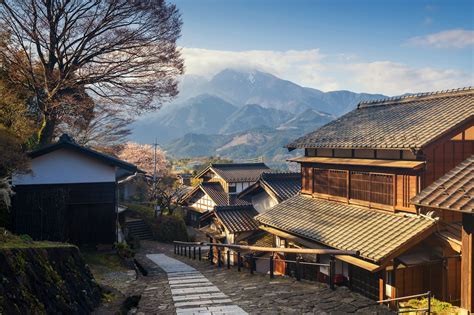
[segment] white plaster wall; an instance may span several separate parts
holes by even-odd
[[[279,203],[268,194],[264,191],[257,194],[252,197],[252,202],[253,206],[257,211],[257,212],[261,213],[266,210],[278,204]]]
[[[216,205],[212,199],[206,194],[204,194],[201,198],[191,205],[193,208],[205,210],[210,210],[214,209],[215,205]]]
[[[38,157],[31,160],[31,168],[32,172],[28,174],[14,175],[12,180],[14,185],[56,184],[81,183],[115,182],[115,167],[107,165],[83,154],[73,151],[65,149],[60,149]]]

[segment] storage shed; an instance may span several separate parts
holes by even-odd
[[[132,175],[138,171],[136,166],[116,158],[77,144],[74,140],[67,135],[62,135],[58,142],[30,152],[31,164],[31,173],[16,175],[12,178],[15,194],[13,198],[13,227],[15,234],[29,234],[33,239],[70,242],[79,245],[113,244],[117,238],[117,179]]]

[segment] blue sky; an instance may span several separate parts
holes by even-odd
[[[261,69],[303,85],[325,90],[348,89],[360,92],[378,92],[392,95],[401,93],[450,88],[474,84],[474,1],[382,1],[367,0],[363,1],[335,0],[331,1],[287,0],[171,0],[181,11],[184,23],[180,44],[183,48],[188,73],[210,76],[225,67],[240,67]]]

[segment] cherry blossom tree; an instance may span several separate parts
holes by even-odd
[[[133,142],[128,142],[122,146],[123,148],[118,155],[119,158],[128,162],[134,164],[139,168],[144,171],[149,175],[153,175],[154,169],[154,149],[152,145],[146,144],[141,144]],[[167,173],[167,166],[168,164],[164,152],[159,148],[157,148],[156,161],[157,176],[162,176]]]

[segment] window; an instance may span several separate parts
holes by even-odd
[[[301,168],[302,172],[302,192],[305,193],[312,193],[312,168],[308,167],[303,167]]]
[[[359,200],[388,205],[392,205],[394,200],[393,181],[393,175],[380,174],[364,172],[351,172],[350,179],[350,198]]]
[[[343,197],[347,197],[347,178],[348,172],[344,170],[340,170],[322,169],[314,168],[314,192],[329,195]]]
[[[237,192],[236,187],[236,185],[234,184],[229,184],[228,189],[229,193],[235,193]]]

